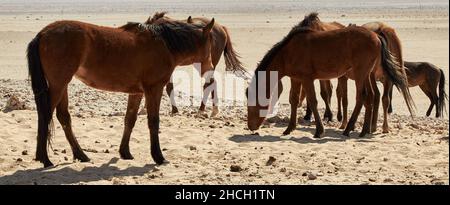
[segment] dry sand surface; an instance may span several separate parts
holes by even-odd
[[[360,117],[355,132],[348,138],[341,135],[338,122],[325,123],[326,131],[322,139],[312,139],[315,125],[301,121],[297,129],[288,136],[281,135],[287,125],[289,110],[287,103],[289,80],[284,78],[285,90],[281,98],[279,113],[254,135],[246,128],[246,107],[231,105],[235,102],[227,100],[221,102],[221,114],[215,119],[194,117],[198,104],[180,108],[181,114],[169,116],[170,107],[167,97],[163,98],[161,113],[161,132],[160,137],[163,153],[170,163],[156,167],[150,156],[149,132],[147,128],[145,115],[139,115],[130,144],[134,160],[123,160],[119,158],[118,147],[120,143],[126,106],[126,94],[103,92],[92,89],[75,80],[70,86],[70,111],[72,115],[74,132],[92,162],[87,163],[73,162],[70,148],[59,123],[55,118],[55,131],[50,158],[57,166],[43,170],[41,163],[33,161],[36,141],[37,117],[27,74],[25,55],[26,45],[37,32],[47,24],[59,19],[74,19],[109,26],[118,26],[130,21],[144,21],[151,14],[158,10],[168,10],[173,18],[185,18],[189,15],[215,17],[217,21],[229,28],[235,48],[239,51],[246,66],[252,70],[268,49],[286,35],[290,28],[311,11],[319,11],[322,21],[338,21],[344,24],[353,23],[360,24],[372,21],[383,21],[396,28],[403,44],[405,59],[409,61],[429,61],[443,69],[448,80],[449,52],[448,1],[431,1],[419,4],[415,1],[393,1],[388,4],[375,0],[363,4],[351,0],[328,3],[321,1],[316,3],[277,1],[208,1],[191,4],[184,1],[134,1],[127,3],[121,0],[116,0],[106,4],[105,1],[81,1],[77,3],[70,1],[56,1],[52,4],[46,3],[33,4],[27,1],[0,1],[0,184],[449,184],[449,118],[447,113],[443,119],[424,117],[429,101],[419,88],[410,88],[417,107],[417,117],[411,119],[399,93],[394,93],[394,114],[389,117],[391,133],[382,135],[380,126],[375,134],[361,138],[357,137],[362,121]],[[10,109],[8,103],[13,95],[23,104]],[[189,101],[199,98],[180,93],[177,101]],[[350,95],[350,109],[354,104],[353,83],[349,83]],[[222,60],[216,70],[223,72],[224,65]],[[331,103],[336,112],[336,99],[334,95]],[[195,74],[190,66],[181,68]],[[243,88],[237,88],[236,92],[243,93]],[[304,114],[304,108],[300,108],[300,115]],[[186,91],[180,85],[177,90]],[[240,169],[231,171],[231,167]],[[237,100],[244,101],[242,96]]]

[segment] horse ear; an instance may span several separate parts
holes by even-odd
[[[192,17],[190,15],[187,20],[187,23],[192,23],[193,21],[192,22]]]
[[[203,29],[203,33],[206,34],[210,33],[213,27],[215,22],[215,21],[213,17],[212,19]]]

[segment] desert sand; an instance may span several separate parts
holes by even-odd
[[[326,132],[321,139],[313,139],[314,124],[300,120],[297,129],[288,136],[281,136],[288,123],[289,109],[287,99],[289,88],[289,79],[283,79],[285,90],[281,97],[278,115],[267,122],[255,135],[246,128],[246,115],[245,98],[241,95],[236,102],[226,99],[221,102],[221,114],[215,118],[195,117],[198,103],[179,108],[181,113],[171,117],[168,97],[164,95],[161,110],[161,145],[168,164],[156,166],[150,156],[150,144],[145,115],[140,114],[133,132],[130,147],[135,160],[121,160],[118,151],[123,129],[123,120],[126,107],[127,94],[98,91],[88,87],[74,79],[69,87],[70,105],[74,132],[81,146],[92,161],[87,163],[74,162],[69,145],[58,121],[54,118],[55,133],[49,154],[56,167],[43,169],[41,164],[33,160],[36,142],[37,118],[33,97],[27,75],[25,52],[27,44],[42,27],[54,21],[64,19],[78,20],[108,26],[119,26],[129,21],[143,22],[156,11],[168,10],[171,17],[182,19],[190,15],[212,17],[229,28],[235,48],[240,54],[248,70],[252,71],[268,49],[288,33],[290,28],[310,12],[318,10],[321,20],[361,24],[372,21],[382,21],[394,27],[402,41],[405,61],[429,61],[444,70],[446,79],[449,79],[448,2],[439,0],[423,2],[405,0],[386,2],[374,0],[363,4],[350,0],[342,0],[333,2],[321,1],[315,3],[278,1],[206,1],[193,4],[186,1],[133,1],[126,3],[122,0],[117,0],[107,3],[103,1],[51,1],[54,3],[35,3],[28,1],[0,1],[0,184],[448,184],[449,180],[449,116],[447,112],[442,120],[424,116],[430,102],[418,87],[410,89],[417,108],[415,118],[410,117],[400,93],[394,92],[394,113],[389,118],[391,133],[381,134],[382,114],[379,119],[377,133],[358,139],[362,121],[361,114],[355,131],[348,138],[343,136],[337,121],[325,123]],[[188,102],[200,96],[187,96],[183,86],[177,86],[178,100]],[[354,87],[349,82],[349,107],[351,112],[354,105]],[[191,66],[177,68],[188,71],[193,75],[198,75]],[[11,98],[16,98],[20,102],[19,106],[10,107]],[[217,67],[217,72],[224,72],[223,58]],[[334,94],[331,102],[336,116],[336,98]],[[244,94],[244,87],[236,88],[236,92]],[[318,95],[320,112],[324,106]],[[304,113],[304,107],[298,110],[301,117]],[[231,166],[241,168],[231,172]]]

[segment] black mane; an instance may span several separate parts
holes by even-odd
[[[202,28],[201,26],[195,25],[177,21],[173,21],[169,22],[166,22],[162,24],[151,24],[134,22],[130,22],[118,28],[128,31],[135,29],[139,32],[143,32],[147,31],[152,33],[156,38],[163,40],[165,44],[171,53],[184,53],[195,52],[199,43],[202,38],[202,32],[198,30]]]
[[[306,16],[305,17],[300,23],[294,26],[288,34],[288,35],[284,37],[281,41],[277,43],[270,49],[259,63],[255,71],[255,75],[257,71],[265,71],[269,65],[273,60],[278,53],[296,34],[308,32],[313,31],[309,28],[314,23],[318,21],[320,21],[318,17],[318,13],[314,12]]]

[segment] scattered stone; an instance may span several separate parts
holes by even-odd
[[[317,179],[317,176],[315,174],[311,173],[310,173],[306,176],[308,176],[308,180],[313,180]]]
[[[107,149],[103,152],[106,153],[110,153],[108,149]]]
[[[286,168],[284,168],[284,167],[280,169],[280,172],[286,172],[287,171]]]
[[[15,110],[26,110],[27,108],[25,101],[21,101],[17,96],[13,94],[10,97],[7,101],[3,111],[5,112],[9,112]]]
[[[387,178],[382,181],[385,183],[393,182],[393,180],[389,178]]]
[[[371,182],[376,182],[376,179],[374,178],[369,178],[368,180]]]
[[[209,128],[214,128],[212,129],[216,128],[216,125],[211,124],[210,126],[209,124]]]
[[[28,155],[28,151],[27,150],[23,150],[22,153],[22,155]]]
[[[342,14],[341,17],[346,17],[346,15],[344,14]]]
[[[152,171],[155,172],[157,172],[161,170],[157,167],[154,167]]]
[[[21,158],[17,158],[16,162],[17,161],[18,162],[22,162],[24,160]]]
[[[386,161],[384,162],[388,161],[388,158],[384,157],[386,158],[383,158],[383,161]]]
[[[317,176],[323,176],[325,175],[321,172],[319,172],[318,171]]]
[[[64,149],[60,152],[63,153],[65,154],[66,153],[66,149]]]
[[[109,128],[113,128],[115,126],[111,125],[110,124]]]
[[[64,156],[64,160],[67,161],[68,161],[68,157],[66,156]]]
[[[196,150],[198,149],[196,147],[191,145],[189,148],[191,151]]]
[[[239,165],[231,165],[230,167],[230,171],[233,172],[239,172],[243,170]]]
[[[410,123],[409,126],[416,129],[420,129],[419,125],[418,125],[414,123]]]
[[[276,158],[272,156],[271,155],[266,163],[266,166],[269,166],[273,164],[276,160]]]

